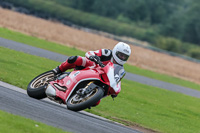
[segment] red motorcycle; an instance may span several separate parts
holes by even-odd
[[[120,79],[118,75],[119,71],[124,68],[123,67],[119,65],[111,63],[110,61],[105,67],[101,62],[96,60],[93,66],[88,67],[81,70],[75,70],[71,72],[65,72],[59,75],[55,75],[53,70],[43,73],[33,79],[29,84],[27,88],[27,92],[29,96],[33,98],[40,99],[47,97],[52,100],[61,104],[61,103],[66,104],[68,109],[75,111],[79,111],[93,106],[102,98],[109,95],[116,95],[120,92],[121,88],[121,84]]]

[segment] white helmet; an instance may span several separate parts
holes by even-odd
[[[131,50],[129,45],[123,42],[120,42],[116,44],[112,51],[112,55],[114,59],[118,64],[123,65],[128,59],[131,53]]]

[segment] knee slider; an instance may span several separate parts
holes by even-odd
[[[79,57],[75,56],[70,56],[72,57],[69,57],[67,62],[71,64],[72,63],[74,63],[77,59]]]

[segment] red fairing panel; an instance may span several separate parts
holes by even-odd
[[[99,74],[95,71],[90,69],[90,70],[79,71],[75,71],[71,72],[69,76],[63,79],[55,81],[56,82],[51,82],[51,86],[52,85],[55,83],[59,84],[61,86],[66,86],[68,89],[67,88],[66,92],[60,91],[56,89],[56,96],[61,98],[64,102],[73,91],[80,82],[87,80],[99,80]]]

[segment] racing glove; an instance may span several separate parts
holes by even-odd
[[[99,62],[100,61],[100,57],[96,55],[95,56],[91,56],[90,55],[89,60],[96,62]]]
[[[98,64],[102,67],[104,67],[104,65],[101,61],[99,56],[95,55],[96,56],[90,56],[89,59],[90,60]]]

